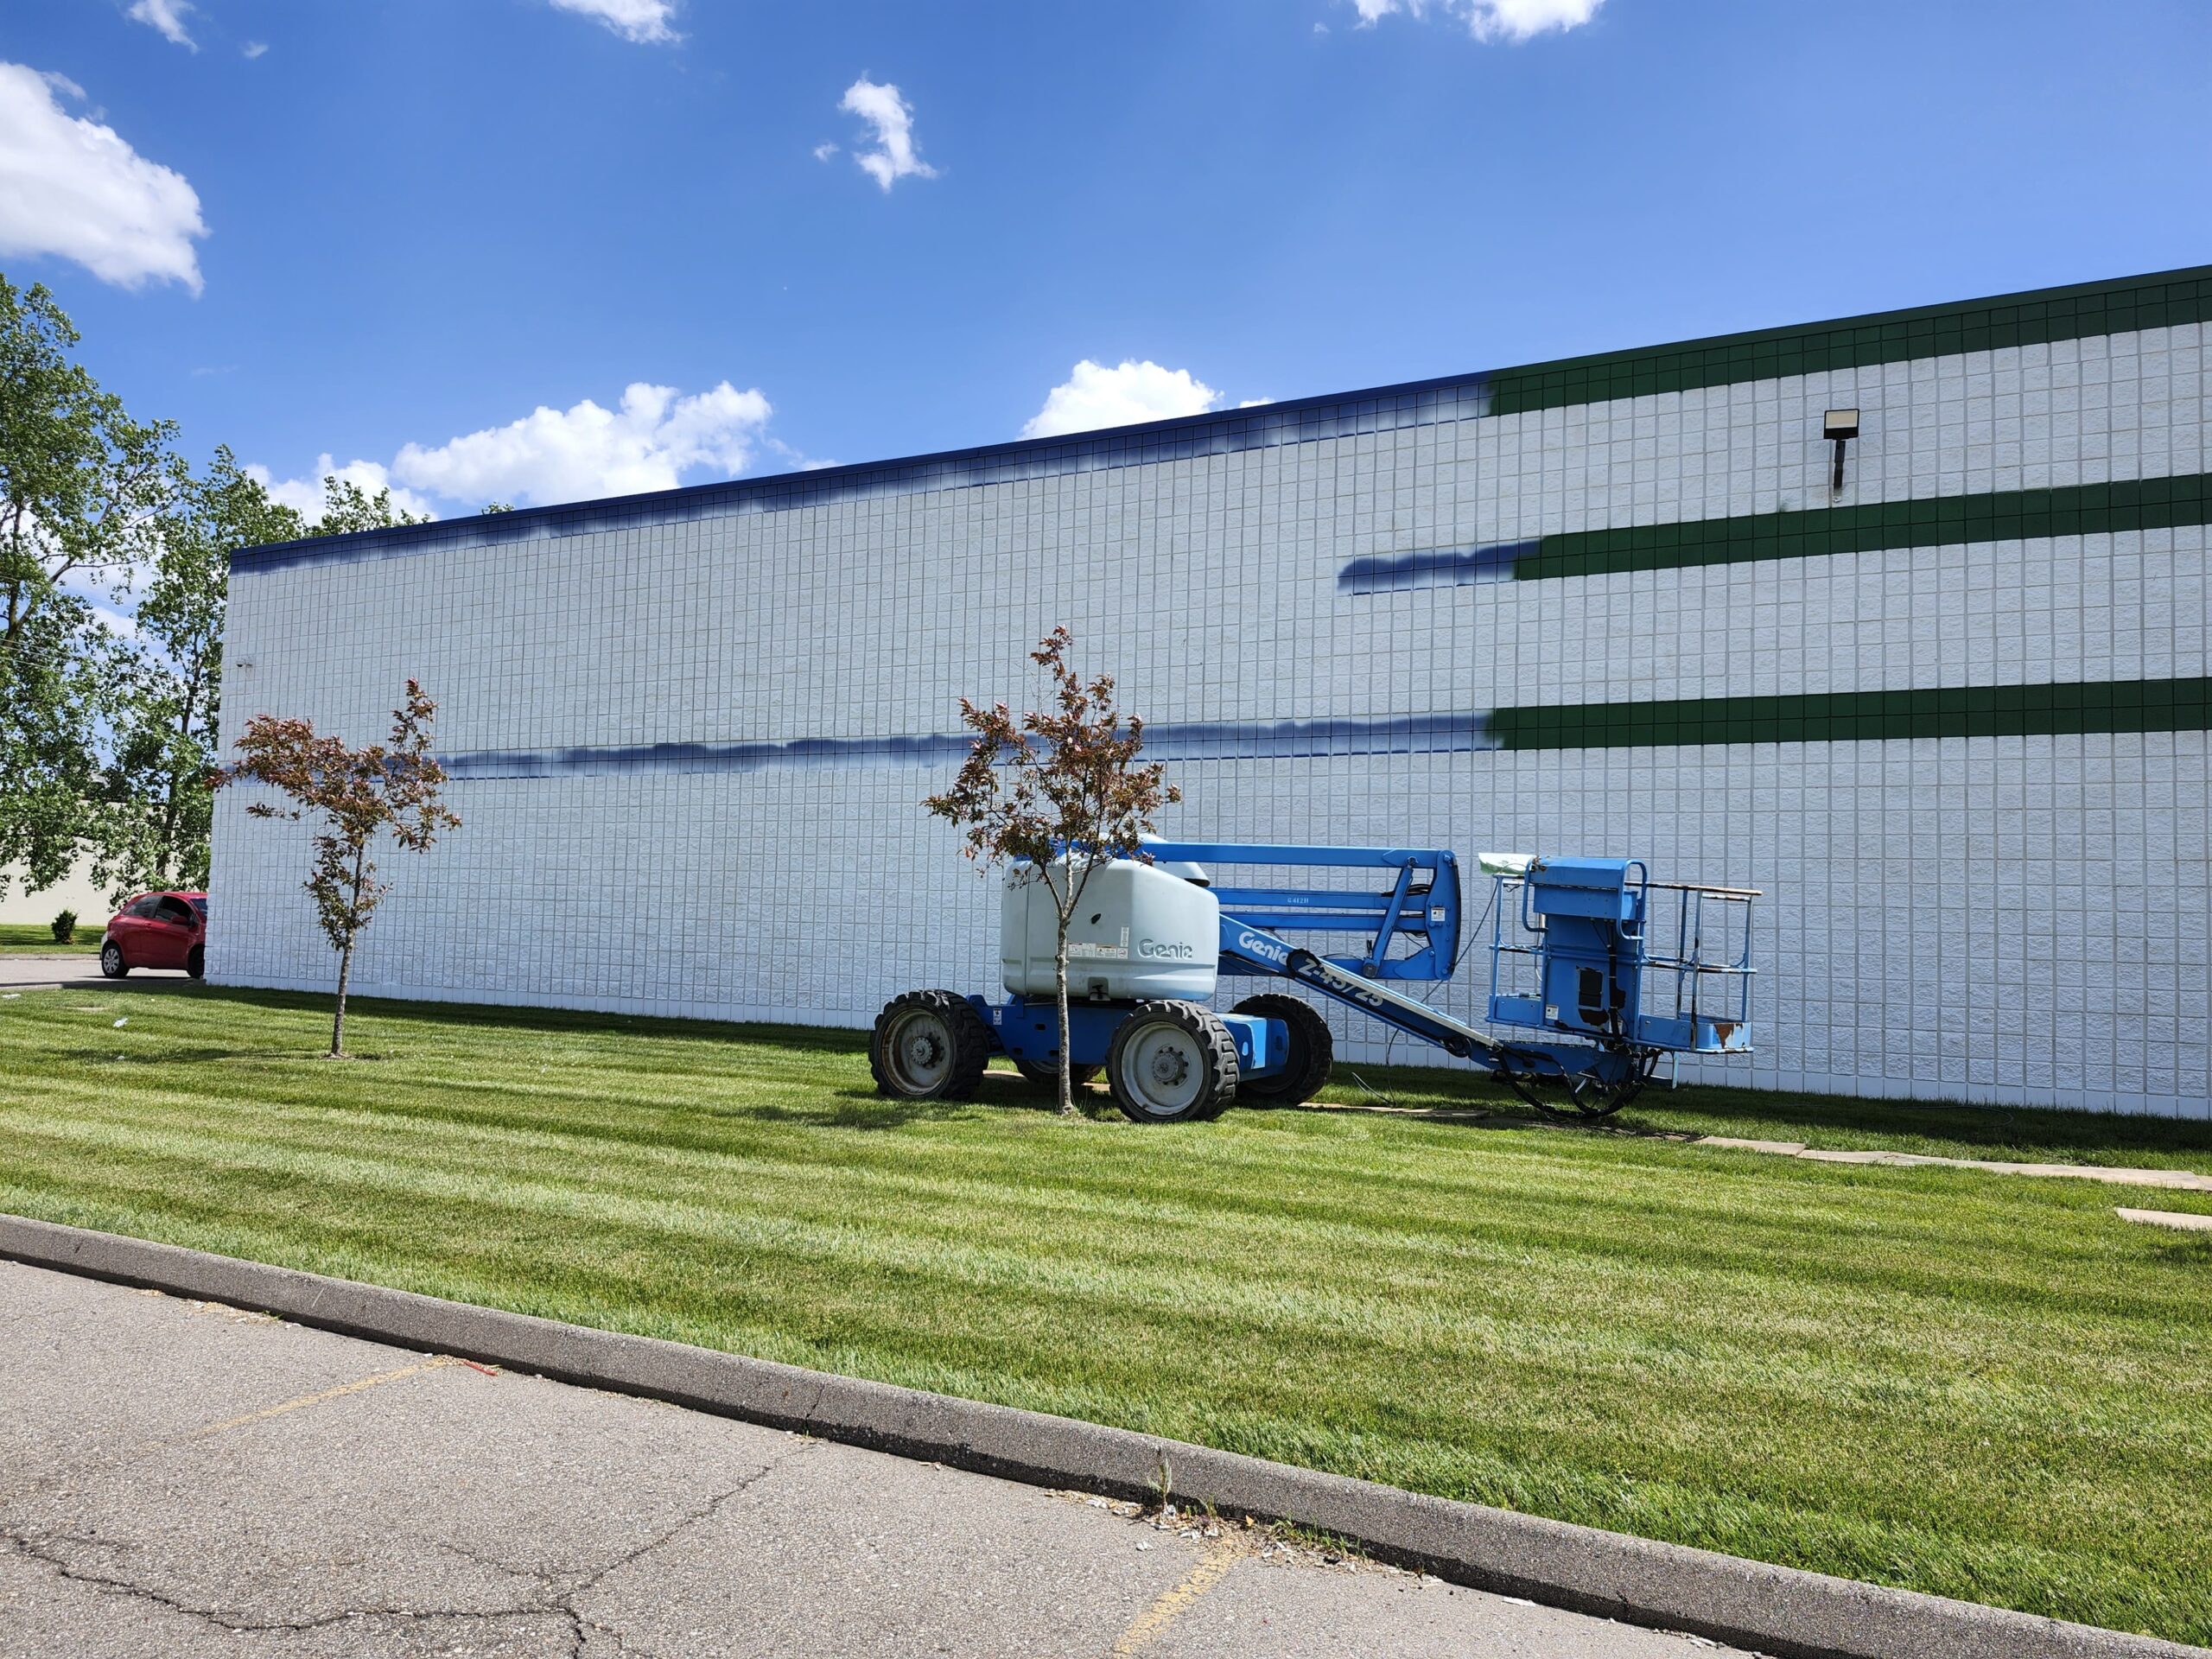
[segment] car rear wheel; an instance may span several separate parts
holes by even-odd
[[[130,969],[119,945],[112,940],[108,940],[101,948],[99,959],[102,974],[111,979],[119,979],[126,976]]]

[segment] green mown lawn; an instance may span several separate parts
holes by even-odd
[[[2020,1113],[1929,1112],[1684,1090],[1603,1134],[1377,1110],[1236,1110],[1210,1126],[1137,1128],[1098,1099],[1084,1121],[1060,1123],[1008,1073],[975,1103],[943,1108],[877,1099],[855,1034],[369,1004],[356,1010],[362,1062],[323,1062],[324,1003],[177,984],[26,994],[0,1002],[0,1209],[1080,1417],[1713,1549],[2201,1643],[2212,1630],[2212,1237],[2122,1224],[2114,1203],[2212,1210],[2212,1197],[1931,1169],[1849,1167],[1685,1146],[1665,1132],[1695,1128],[1827,1143],[2212,1167],[2208,1127]],[[1400,1106],[1503,1103],[1440,1074],[1366,1073]],[[1331,1099],[1369,1098],[1342,1074]]]
[[[105,917],[88,922],[79,921],[71,944],[55,943],[48,924],[0,924],[0,956],[76,954],[97,954],[103,934]]]

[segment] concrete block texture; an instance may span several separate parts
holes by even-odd
[[[1168,836],[1641,856],[1657,877],[1761,887],[1752,1058],[1683,1066],[1683,1077],[1860,1095],[2212,1115],[2212,758],[2201,708],[2208,670],[2205,324],[2187,322],[1552,406],[1499,410],[1484,377],[1399,398],[1371,395],[988,451],[241,554],[233,569],[225,741],[256,713],[308,716],[356,742],[379,735],[409,675],[431,691],[462,826],[427,858],[385,857],[393,890],[354,964],[362,992],[413,997],[859,1026],[899,990],[939,985],[995,991],[995,904],[921,802],[957,765],[957,699],[1039,701],[1028,649],[1058,624],[1149,723],[1186,798],[1160,824]],[[304,830],[248,817],[246,790],[219,800],[210,977],[225,984],[321,988],[334,970],[303,895]],[[2031,705],[1999,734],[1938,708],[1807,739],[1802,714],[1843,699],[2002,687]],[[1840,492],[1820,429],[1829,407],[1861,410]],[[1438,1001],[1479,1020],[1489,979],[1478,950]],[[1663,708],[1650,741],[1616,747],[1560,716],[1586,710],[1600,734]],[[1331,1010],[1347,1058],[1381,1059],[1383,1033]]]

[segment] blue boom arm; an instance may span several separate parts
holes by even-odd
[[[1144,850],[1156,860],[1198,863],[1376,870],[1389,873],[1383,890],[1350,891],[1343,888],[1215,886],[1225,921],[1232,914],[1243,925],[1279,933],[1306,931],[1369,933],[1371,944],[1363,954],[1326,957],[1325,960],[1371,980],[1434,982],[1450,979],[1459,960],[1461,899],[1457,861],[1451,850],[1262,844],[1147,842]],[[1255,966],[1224,949],[1220,970],[1228,973],[1276,972]]]
[[[1491,1068],[1553,1077],[1592,1076],[1610,1084],[1633,1065],[1628,1056],[1582,1043],[1506,1042],[1395,988],[1392,982],[1449,980],[1459,963],[1461,915],[1458,861],[1450,850],[1232,843],[1147,842],[1144,849],[1154,860],[1206,865],[1287,866],[1387,872],[1382,891],[1216,885],[1221,906],[1219,972],[1287,978],[1446,1052]],[[1301,931],[1370,934],[1369,948],[1360,955],[1327,955],[1294,945],[1280,935]]]

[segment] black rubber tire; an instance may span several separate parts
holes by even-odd
[[[1238,1096],[1266,1104],[1300,1105],[1317,1096],[1327,1084],[1333,1065],[1333,1035],[1319,1012],[1297,996],[1270,993],[1251,996],[1236,1004],[1233,1013],[1285,1021],[1289,1030],[1289,1061],[1284,1070],[1271,1076],[1239,1077]]]
[[[869,1049],[870,1065],[879,1093],[900,1098],[964,1100],[975,1096],[993,1048],[988,1029],[970,1002],[956,992],[938,989],[906,992],[894,998],[882,1009],[873,1028]],[[897,1041],[932,1040],[943,1048],[927,1065],[893,1049]]]
[[[204,947],[194,945],[188,953],[185,967],[189,976],[195,980],[204,979],[205,965]]]
[[[1058,1067],[1052,1064],[1016,1059],[1014,1063],[1017,1071],[1027,1082],[1039,1090],[1058,1095]],[[1071,1072],[1071,1084],[1078,1089],[1095,1081],[1103,1069],[1098,1065],[1077,1065]]]
[[[99,959],[101,970],[104,976],[111,979],[122,979],[130,971],[118,944],[111,939],[102,944]]]
[[[1238,1067],[1234,1042],[1226,1026],[1208,1008],[1187,1001],[1163,1000],[1141,1002],[1116,1030],[1105,1065],[1109,1090],[1119,1109],[1134,1122],[1148,1124],[1205,1121],[1217,1116],[1234,1101],[1238,1089]],[[1131,1065],[1141,1058],[1147,1043],[1165,1037],[1179,1052],[1182,1063],[1192,1069],[1178,1077],[1175,1087],[1187,1097],[1170,1104],[1156,1096],[1148,1103],[1130,1082]],[[1188,1040],[1176,1043],[1174,1033]]]

